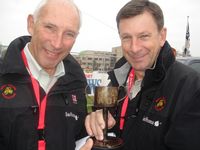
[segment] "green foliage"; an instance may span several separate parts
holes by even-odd
[[[86,96],[87,100],[87,109],[88,113],[92,112],[92,108],[94,103],[94,96],[87,96],[89,95]]]

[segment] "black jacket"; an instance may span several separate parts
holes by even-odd
[[[173,53],[168,43],[166,41],[160,52],[155,69],[151,70],[146,70],[144,79],[143,79],[140,92],[136,96],[136,97],[129,101],[129,103],[125,119],[125,125],[121,135],[124,141],[124,150],[200,150],[200,141],[199,143],[200,135],[200,75],[192,69],[176,61]],[[117,79],[120,75],[116,73],[124,74],[125,82],[122,84],[126,84],[126,79],[130,70],[130,66],[123,57],[116,65],[115,69],[111,72],[109,74],[113,85],[118,86],[121,80]],[[118,106],[116,118],[119,120],[119,116],[121,109],[122,102],[120,102]],[[120,96],[123,97],[126,92],[124,92],[124,88],[120,88]],[[120,133],[118,123],[115,130],[119,136]]]
[[[30,77],[23,63],[21,55],[21,50],[25,47],[26,43],[30,41],[30,37],[20,37],[12,42],[9,46],[3,62],[0,68],[0,86],[1,90],[0,101],[0,150],[37,150],[37,144],[38,136],[37,132],[38,118],[38,107],[33,90]],[[45,123],[45,135],[47,150],[75,150],[75,141],[83,136],[85,132],[84,127],[84,121],[86,114],[86,101],[85,96],[86,78],[80,66],[70,54],[63,61],[65,69],[65,75],[59,78],[58,80],[51,89],[48,94],[47,103]],[[41,98],[45,94],[44,90],[40,87]]]

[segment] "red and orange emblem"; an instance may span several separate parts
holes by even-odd
[[[165,107],[166,103],[166,99],[163,97],[156,99],[155,102],[155,107],[154,105],[155,110],[160,111]]]
[[[1,87],[1,92],[2,96],[6,99],[11,99],[15,97],[16,95],[16,87],[10,84],[6,84],[2,86]]]

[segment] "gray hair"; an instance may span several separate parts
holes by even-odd
[[[49,2],[54,1],[58,1],[62,2],[66,4],[72,4],[70,5],[74,6],[78,13],[80,22],[80,27],[81,25],[81,12],[77,6],[74,2],[73,0],[41,0],[41,1],[36,8],[33,14],[34,20],[35,23],[37,21],[39,16],[40,16],[41,11],[45,5],[47,5]]]

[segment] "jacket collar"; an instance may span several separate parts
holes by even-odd
[[[167,71],[172,64],[173,64],[175,60],[175,56],[167,40],[161,49],[158,57],[157,60],[155,68],[153,70],[147,69],[149,70],[146,70],[144,79],[143,80],[144,87],[148,88],[149,86],[156,85],[162,80],[163,80],[165,76]]]
[[[12,41],[8,47],[6,53],[0,70],[1,74],[14,73],[28,75],[28,73],[26,69],[21,56],[21,52],[25,46],[26,44],[26,43],[30,42],[31,37],[29,36],[22,36],[24,37],[20,37]]]

